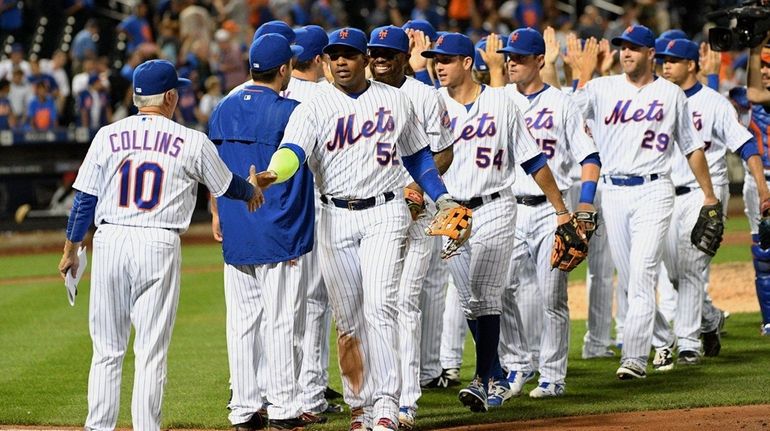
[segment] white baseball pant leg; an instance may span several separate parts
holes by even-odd
[[[442,318],[443,322],[443,329],[441,333],[440,356],[441,367],[444,369],[460,368],[462,364],[465,340],[468,330],[467,322],[460,301],[456,286],[450,272],[447,287],[444,313]]]
[[[631,359],[641,366],[646,366],[652,344],[653,325],[656,313],[655,286],[657,282],[659,265],[662,257],[663,243],[668,230],[673,209],[674,193],[670,178],[664,177],[636,186],[617,186],[602,181],[602,196],[605,219],[609,237],[614,239],[609,243],[613,258],[620,275],[619,278],[628,280],[628,309],[625,320],[623,346],[621,360]]]
[[[402,384],[399,405],[416,408],[417,402],[421,395],[420,380],[420,351],[422,331],[422,314],[420,306],[420,299],[423,286],[430,263],[434,237],[426,235],[425,231],[431,221],[428,215],[424,211],[417,220],[412,222],[409,226],[402,274],[400,278],[397,304],[398,316],[398,348]]]
[[[135,370],[131,408],[133,428],[140,430],[160,430],[163,390],[167,377],[167,354],[178,304],[181,268],[180,241],[177,233],[165,229],[139,228],[103,224],[98,228],[93,240],[92,281],[89,304],[89,327],[93,345],[93,353],[88,386],[88,416],[85,423],[86,430],[113,430],[116,424],[120,405],[120,390],[123,361],[128,343],[132,322],[135,329],[134,351],[135,355]]]
[[[421,345],[420,352],[420,383],[424,384],[441,375],[443,370],[440,358],[441,341],[443,332],[443,319],[446,301],[448,277],[449,271],[445,261],[439,257],[444,239],[437,237],[432,237],[432,245],[430,262],[420,298],[420,307],[422,311]]]
[[[403,265],[407,232],[411,218],[407,207],[399,198],[368,209],[356,211],[323,205],[318,223],[320,260],[338,330],[338,349],[345,401],[352,408],[371,408],[373,422],[387,417],[397,423],[401,382],[397,350],[397,311],[398,285]],[[378,202],[384,199],[380,196]]]

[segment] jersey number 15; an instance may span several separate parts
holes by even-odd
[[[160,202],[160,194],[162,187],[162,183],[164,172],[161,166],[154,162],[144,162],[140,164],[134,169],[132,169],[133,163],[132,159],[126,159],[119,169],[120,180],[119,207],[128,207],[131,199],[138,208],[145,211],[149,211],[155,208]],[[135,185],[131,191],[131,184]],[[149,197],[147,192],[149,188]]]

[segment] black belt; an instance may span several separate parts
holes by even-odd
[[[526,195],[524,196],[516,196],[516,200],[518,204],[522,204],[528,206],[538,206],[546,202],[547,200],[546,196],[542,195]]]
[[[675,187],[675,194],[676,196],[680,196],[688,193],[694,190],[694,188],[692,188],[684,186],[679,186]]]
[[[648,179],[643,176],[603,176],[606,184],[608,178],[613,185],[620,186],[635,186],[644,184],[647,181],[654,181],[660,178],[660,175],[656,174],[651,174]]]
[[[321,195],[320,199],[325,204],[332,203],[334,206],[351,210],[362,210],[374,207],[377,203],[377,197],[371,197],[363,199],[346,200],[328,197],[325,195]],[[392,192],[386,192],[381,196],[384,196],[384,201],[387,202],[393,200],[396,195]]]
[[[456,201],[460,204],[470,209],[474,209],[480,206],[485,203],[485,199],[482,197],[475,197],[467,201]],[[488,196],[486,199],[487,202],[497,199],[501,196],[499,192],[495,192]]]

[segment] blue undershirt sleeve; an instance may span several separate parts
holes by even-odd
[[[546,157],[541,153],[536,156],[520,164],[522,168],[529,176],[535,173],[539,170],[546,165],[547,161]]]
[[[96,196],[77,190],[73,203],[67,225],[66,234],[66,238],[72,242],[81,242],[84,238],[89,228],[94,221],[95,211],[95,207],[98,201]]]
[[[587,163],[594,164],[600,167],[602,166],[600,158],[598,152],[595,152],[590,154],[583,159],[579,164],[583,165]]]
[[[749,158],[753,155],[759,155],[758,148],[756,139],[757,138],[753,137],[748,140],[736,151],[741,157],[744,161],[748,161]]]
[[[402,157],[403,164],[412,177],[429,196],[435,201],[443,194],[448,194],[447,190],[441,178],[433,160],[429,147],[426,147],[411,155]]]
[[[428,85],[433,86],[433,83],[427,70],[428,69],[424,69],[419,71],[415,72],[414,78],[419,81]]]
[[[720,83],[718,74],[710,74],[708,75],[707,76],[707,86],[712,89],[716,91],[719,91],[719,85]]]
[[[228,188],[224,194],[224,196],[228,198],[237,200],[248,201],[252,198],[254,191],[253,186],[246,180],[237,175],[234,174]]]

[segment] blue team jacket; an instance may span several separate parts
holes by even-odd
[[[303,163],[296,174],[285,183],[272,185],[264,192],[265,204],[253,213],[248,213],[245,202],[219,197],[217,201],[223,238],[223,254],[225,262],[232,265],[278,263],[299,257],[312,249],[314,229],[314,210],[313,179],[307,164]],[[255,165],[257,172],[265,170],[282,139],[287,121],[299,102],[280,97],[277,93],[267,87],[251,85],[226,97],[215,107],[209,121],[209,137],[215,144],[220,156],[234,173],[247,179],[250,165]]]

